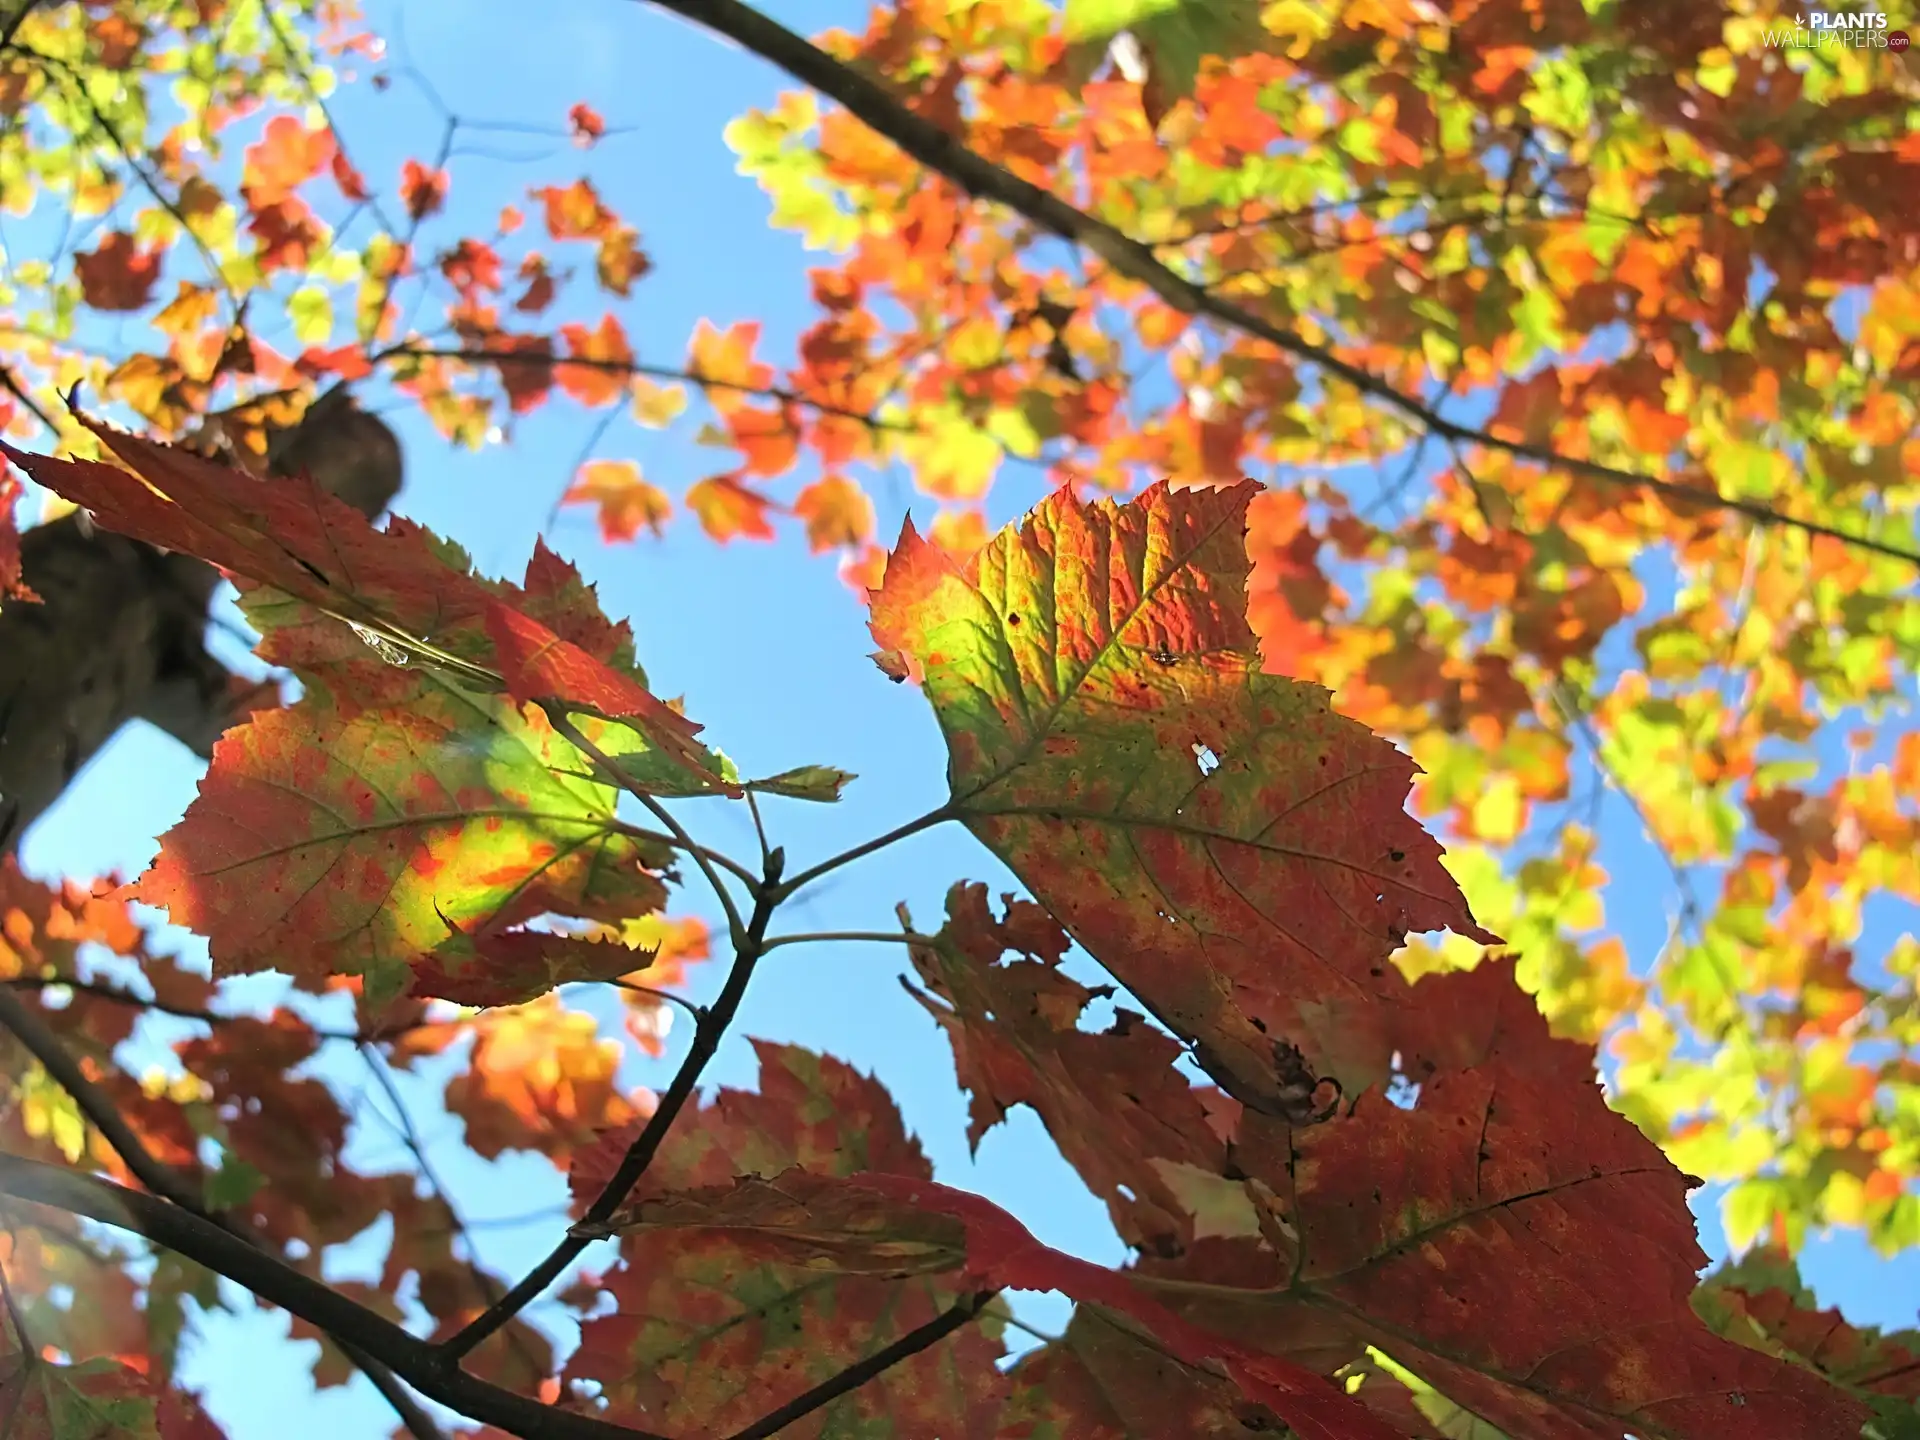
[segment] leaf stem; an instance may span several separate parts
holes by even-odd
[[[776,901],[783,901],[817,879],[854,861],[957,816],[950,801],[878,837],[828,858],[778,885],[775,892]]]
[[[895,943],[930,946],[937,943],[935,937],[908,930],[893,932],[843,931],[797,933],[772,937],[764,942],[763,950],[804,943],[851,942]]]
[[[999,1292],[988,1289],[963,1298],[938,1316],[797,1397],[732,1436],[728,1440],[762,1440],[847,1393],[866,1384],[896,1364],[926,1350],[972,1321]]]

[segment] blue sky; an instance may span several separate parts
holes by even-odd
[[[811,316],[799,243],[767,228],[765,198],[735,173],[720,131],[742,109],[771,102],[783,79],[751,57],[643,4],[573,0],[541,8],[537,24],[503,0],[402,7],[370,4],[371,23],[462,119],[531,128],[462,132],[448,214],[428,240],[490,231],[499,203],[523,198],[523,187],[590,173],[612,206],[639,229],[656,266],[623,316],[642,360],[678,365],[695,321],[763,320],[766,357],[784,357]],[[686,695],[691,715],[750,774],[816,761],[860,773],[841,806],[778,805],[769,817],[796,866],[888,829],[943,800],[945,754],[924,699],[874,669],[862,611],[829,564],[794,544],[713,546],[680,514],[663,542],[605,548],[586,511],[568,510],[548,538],[597,582],[608,613],[632,616],[643,662],[661,693]],[[884,1079],[945,1180],[992,1194],[1049,1242],[1106,1262],[1123,1256],[1102,1211],[1059,1159],[1032,1114],[1020,1110],[969,1158],[950,1057],[931,1020],[894,983],[903,959],[892,946],[842,945],[784,948],[764,965],[710,1080],[751,1084],[750,1034],[791,1041],[847,1058]],[[454,454],[409,407],[389,411],[407,449],[409,480],[399,509],[465,544],[485,571],[517,575],[594,419],[562,397],[519,424],[510,447]],[[36,873],[137,872],[193,794],[196,762],[156,732],[128,730],[30,836],[23,858]],[[282,1343],[279,1315],[213,1318],[188,1369],[236,1438],[387,1434],[389,1414],[363,1384],[303,1401],[312,1346]],[[1013,878],[961,830],[948,828],[918,836],[825,882],[786,917],[785,929],[886,929],[900,899],[924,922],[938,917],[947,885],[963,877],[1014,890]],[[436,1165],[470,1219],[508,1218],[557,1202],[561,1180],[543,1160],[486,1164],[464,1153],[430,1086],[403,1081]],[[385,94],[350,86],[333,103],[356,163],[388,185],[405,157],[430,152],[439,121],[425,93],[402,74]],[[1860,1321],[1913,1323],[1920,1259],[1879,1263],[1854,1239],[1815,1243],[1806,1266],[1824,1298]],[[1669,885],[1621,806],[1612,806],[1603,839],[1615,874],[1611,911],[1643,961],[1664,935],[1665,916],[1624,902]],[[595,454],[637,460],[671,493],[726,464],[683,434],[649,435],[618,423]],[[547,1249],[558,1220],[479,1230],[479,1247],[493,1268],[512,1275]],[[796,30],[860,24],[862,4],[790,1],[767,8]],[[744,814],[683,807],[703,839],[744,855],[753,849]],[[564,143],[564,113],[575,100],[595,106],[615,133],[587,156]],[[1013,469],[995,493],[996,521],[1039,498],[1032,474]],[[391,1135],[372,1125],[358,1140],[368,1164],[398,1161]],[[1022,1313],[1051,1329],[1063,1308],[1047,1298],[1022,1302]],[[663,1085],[667,1068],[634,1062],[631,1081]],[[905,490],[881,506],[883,535],[898,524]],[[706,966],[695,988],[710,991],[719,975]]]

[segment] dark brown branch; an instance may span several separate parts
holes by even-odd
[[[8,987],[0,986],[0,1026],[12,1033],[74,1101],[78,1108],[105,1138],[133,1174],[152,1194],[210,1224],[216,1223],[204,1208],[202,1197],[182,1177],[154,1157],[111,1100],[85,1073],[74,1055],[41,1016]],[[444,1440],[441,1429],[381,1361],[342,1340],[343,1350],[395,1410],[407,1431],[419,1440]],[[265,1246],[232,1220],[221,1221],[239,1242],[265,1254]]]
[[[1080,246],[1106,262],[1117,273],[1144,285],[1181,313],[1201,315],[1313,365],[1396,410],[1432,434],[1502,452],[1587,479],[1650,490],[1675,501],[1735,512],[1762,524],[1797,529],[1883,555],[1920,564],[1920,553],[1690,483],[1671,481],[1562,454],[1547,447],[1502,438],[1458,422],[1361,367],[1175,273],[1145,245],[975,153],[933,122],[913,112],[877,83],[739,0],[646,0],[737,43],[837,103],[910,156],[975,197],[998,202],[1053,235]]]
[[[772,895],[779,881],[784,854],[776,848],[768,858],[764,877],[721,992],[699,1018],[688,1053],[638,1137],[632,1143],[605,1187],[562,1241],[499,1302],[442,1345],[441,1353],[450,1361],[465,1355],[538,1297],[589,1245],[603,1236],[605,1226],[647,1170],[734,1019],[765,946],[766,932],[777,904]]]
[[[763,1440],[836,1399],[872,1381],[893,1366],[929,1348],[969,1323],[999,1293],[988,1289],[963,1298],[941,1314],[860,1361],[790,1401],[734,1435],[728,1440]]]
[[[663,1440],[647,1432],[543,1404],[448,1366],[434,1346],[182,1206],[71,1170],[0,1152],[0,1194],[50,1207],[134,1233],[198,1263],[359,1350],[377,1354],[421,1394],[468,1417],[531,1440]]]

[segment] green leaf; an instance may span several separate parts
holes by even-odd
[[[745,789],[792,798],[825,803],[838,801],[846,785],[858,777],[852,773],[824,765],[803,765],[762,780],[749,782]]]

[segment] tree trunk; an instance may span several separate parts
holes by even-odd
[[[75,514],[28,531],[22,541],[23,578],[42,603],[10,602],[0,609],[0,855],[15,849],[30,824],[55,803],[75,775],[129,720],[145,719],[205,757],[220,734],[250,709],[260,687],[231,674],[205,647],[208,605],[221,576],[204,562],[102,531]],[[399,489],[403,465],[398,442],[381,420],[358,410],[342,391],[315,404],[306,419],[274,446],[273,474],[306,474],[371,517],[379,515]]]

